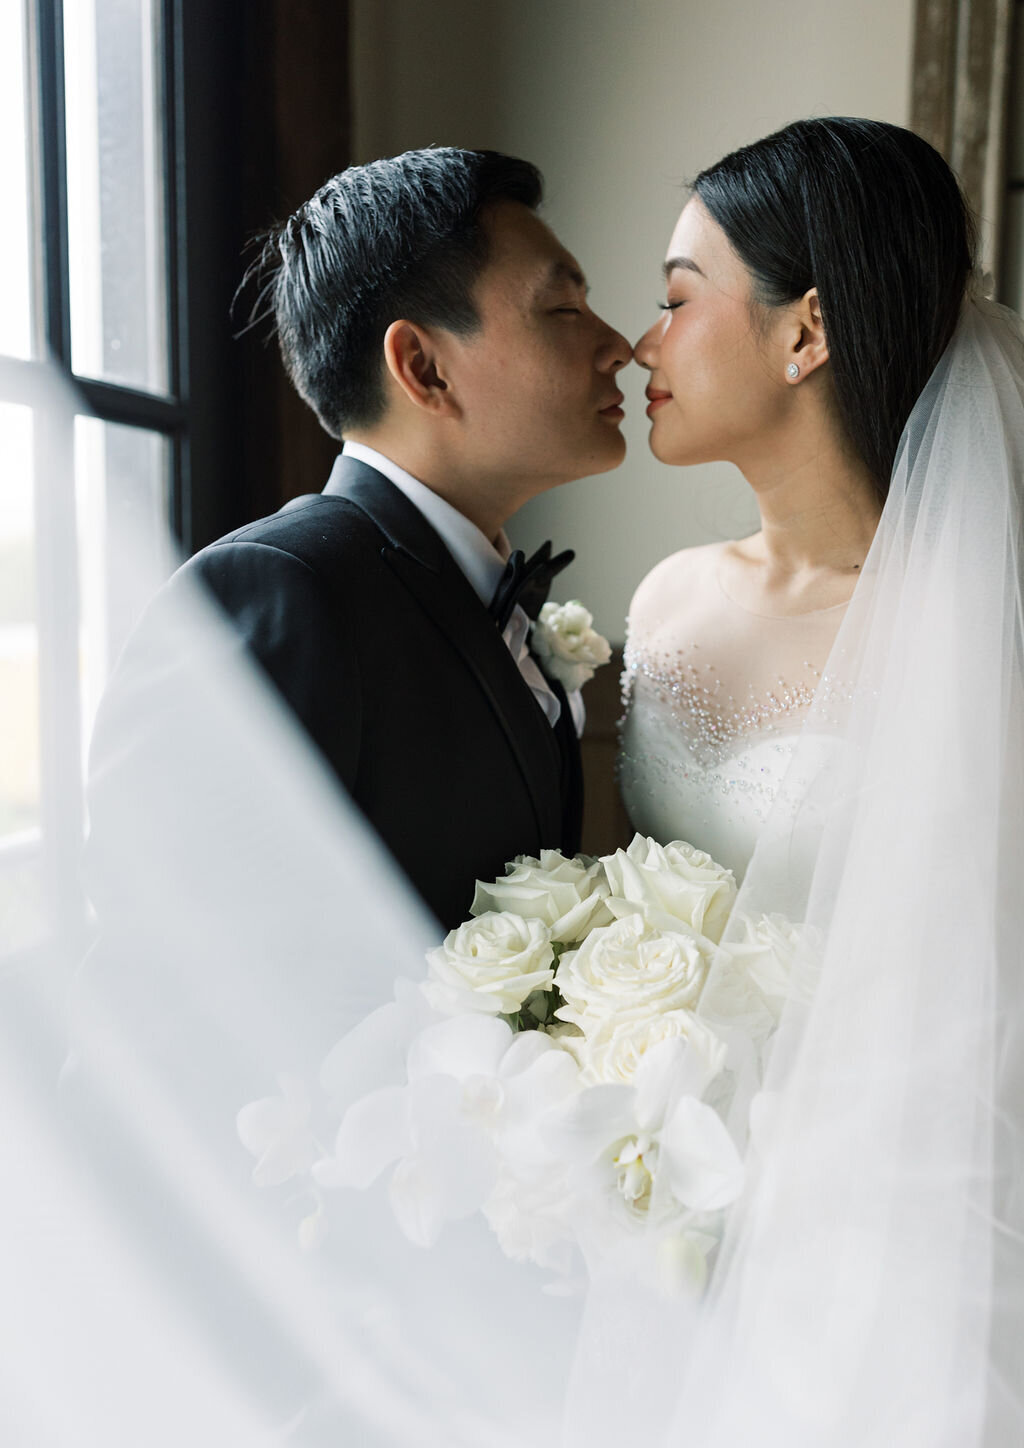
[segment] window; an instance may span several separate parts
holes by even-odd
[[[142,602],[130,589],[112,590],[107,555],[113,531],[128,518],[153,567],[168,571],[171,559],[159,556],[167,520],[187,552],[280,505],[290,494],[321,487],[336,450],[288,386],[274,348],[234,342],[230,301],[244,269],[246,241],[273,218],[285,215],[348,160],[347,6],[299,7],[281,0],[254,7],[211,5],[205,0],[1,0],[0,19],[0,186],[5,208],[0,247],[0,959],[39,946],[43,919],[80,933],[86,916],[78,876],[84,741],[107,671]]]
[[[156,567],[168,572],[172,562],[164,540],[168,521],[180,531],[187,506],[189,413],[181,343],[185,317],[181,238],[184,215],[180,157],[180,58],[178,0],[9,0],[0,11],[0,184],[9,211],[0,235],[0,748],[0,955],[29,951],[43,943],[46,927],[81,933],[86,920],[76,861],[83,828],[84,743],[110,664],[145,600],[126,587],[112,588],[107,551],[115,525],[128,518]]]

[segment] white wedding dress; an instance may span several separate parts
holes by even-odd
[[[779,788],[792,764],[795,747],[845,611],[845,603],[799,615],[767,616],[749,611],[726,593],[719,578],[723,544],[712,544],[668,557],[649,576],[636,596],[643,601],[642,617],[629,627],[624,670],[619,785],[633,828],[664,843],[681,838],[704,850],[742,879]],[[829,734],[827,712],[819,709],[814,726],[827,755]],[[827,687],[840,698],[843,686],[834,680]]]

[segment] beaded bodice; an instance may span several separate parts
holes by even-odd
[[[627,636],[619,766],[620,787],[633,827],[662,841],[685,838],[742,877],[776,793],[790,763],[798,734],[817,690],[845,605],[786,617],[766,617],[749,612],[725,594],[717,578],[718,545],[682,553],[660,564],[638,592]]]

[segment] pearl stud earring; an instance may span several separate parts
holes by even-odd
[[[787,376],[792,380],[794,380],[800,376],[800,368],[795,362],[791,362],[786,368]]]

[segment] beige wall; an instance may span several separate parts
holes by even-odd
[[[737,146],[804,114],[856,114],[907,123],[913,0],[429,0],[353,0],[356,161],[434,143],[494,148],[525,156],[540,165],[547,180],[546,218],[581,261],[590,278],[594,307],[633,340],[650,324],[661,291],[660,264],[687,177]],[[619,640],[633,587],[656,560],[678,547],[751,531],[757,516],[742,478],[728,465],[671,470],[652,459],[646,448],[644,373],[632,366],[624,373],[629,451],[623,467],[603,477],[575,482],[531,503],[509,527],[514,541],[528,548],[548,536],[579,554],[555,594],[584,598],[603,632]]]

